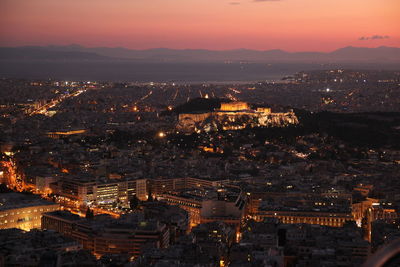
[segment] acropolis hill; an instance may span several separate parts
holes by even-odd
[[[196,111],[180,113],[178,119],[177,130],[184,132],[195,132],[199,133],[203,131],[238,130],[248,127],[284,127],[299,123],[298,119],[292,109],[285,112],[272,112],[271,108],[267,107],[258,107],[253,110],[247,102],[221,102],[218,108],[210,111]]]

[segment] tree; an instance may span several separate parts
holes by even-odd
[[[130,206],[131,211],[132,210],[136,210],[138,208],[139,204],[139,200],[136,196],[135,194],[130,200],[129,202]]]
[[[86,216],[84,216],[88,219],[92,219],[94,216],[94,214],[92,210],[88,207],[86,212]]]
[[[1,183],[0,186],[0,193],[5,193],[12,192],[12,190],[8,188],[5,184]]]
[[[146,201],[150,202],[153,202],[154,200],[152,195],[152,191],[150,187],[148,195],[148,200]]]

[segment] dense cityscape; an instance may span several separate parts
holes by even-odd
[[[33,80],[4,78],[0,81],[0,266],[13,266],[360,266],[377,255],[378,251],[400,238],[400,72],[346,69],[330,69],[315,71],[304,71],[275,80],[249,83],[123,82],[47,80]],[[398,257],[384,266],[398,266],[400,261]]]

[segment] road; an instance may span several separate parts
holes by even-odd
[[[86,92],[86,89],[82,89],[70,94],[62,94],[61,96],[42,106],[28,114],[30,116],[41,114],[45,115],[49,113],[48,112],[49,109],[54,107],[61,103],[63,101],[70,98],[76,97],[85,92]]]
[[[18,178],[16,170],[16,166],[14,162],[10,159],[10,160],[7,161],[7,160],[0,161],[0,164],[5,168],[5,172],[4,175],[6,178],[8,187],[13,188],[15,188],[15,190],[20,192],[24,190],[24,188],[22,184],[22,181],[19,179]]]

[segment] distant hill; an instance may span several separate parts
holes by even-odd
[[[99,47],[89,48],[78,45],[58,46],[52,46],[42,47],[18,47],[14,48],[6,47],[0,48],[0,60],[109,60],[123,60],[139,62],[188,62],[192,63],[211,62],[221,62],[228,63],[233,62],[278,63],[355,63],[400,63],[400,48],[383,46],[375,48],[351,47],[351,46],[339,49],[329,53],[315,52],[299,52],[293,53],[280,50],[267,50],[263,51],[257,50],[242,49],[218,51],[213,50],[191,49],[186,49],[180,50],[163,48],[142,50],[135,50],[119,47],[112,48],[106,47]]]
[[[355,47],[350,46],[348,47],[342,48],[329,53],[329,56],[333,59],[340,60],[346,60],[350,59],[356,61],[361,61],[365,60],[374,61],[399,61],[400,57],[400,48],[383,46],[375,48],[371,48]]]
[[[60,51],[48,49],[44,47],[0,47],[0,60],[9,60],[13,61],[17,60],[32,61],[74,61],[97,60],[104,60],[108,57],[101,55],[97,54],[93,52],[85,51],[64,51],[60,50]]]

